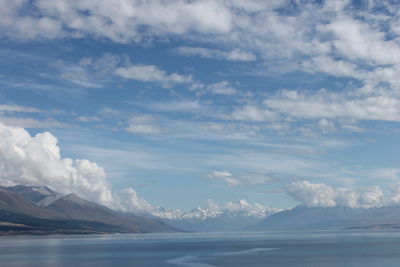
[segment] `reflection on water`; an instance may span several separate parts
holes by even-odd
[[[138,234],[129,234],[78,236],[8,237],[0,237],[0,258],[1,266],[159,266],[191,266],[199,267],[222,266],[398,266],[400,261],[400,232],[392,231],[349,231],[331,232],[316,231],[314,232],[252,232],[230,233],[218,233]]]

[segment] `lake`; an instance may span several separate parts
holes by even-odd
[[[196,267],[217,266],[361,266],[400,266],[400,231],[315,231],[298,233],[292,232],[250,232],[228,233],[191,233],[157,234],[125,234],[81,236],[40,236],[0,237],[0,266],[7,266],[136,266],[192,266]]]

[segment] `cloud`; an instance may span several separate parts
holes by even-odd
[[[235,49],[228,51],[224,51],[217,49],[212,49],[200,47],[190,47],[185,46],[177,48],[177,52],[178,54],[186,56],[198,56],[204,58],[217,60],[238,61],[253,61],[257,59],[253,53],[243,51],[239,49]]]
[[[182,83],[189,83],[192,79],[191,75],[183,75],[175,73],[168,74],[164,71],[153,65],[135,65],[128,67],[120,67],[115,70],[115,74],[124,78],[129,79],[137,80],[143,82],[157,82],[161,84],[165,87],[169,87],[171,84]]]
[[[291,117],[305,119],[334,118],[346,118],[360,120],[400,121],[400,99],[390,96],[378,95],[380,96],[352,96],[345,93],[329,93],[323,89],[321,91],[311,94],[302,93],[297,91],[283,91],[280,95],[273,98],[267,99],[263,102],[267,108],[266,110],[286,115]]]
[[[224,182],[226,185],[230,186],[249,185],[253,185],[271,183],[277,180],[279,178],[259,173],[252,173],[238,176],[234,176],[228,171],[213,171],[209,173],[208,177],[215,180]]]
[[[22,117],[0,116],[0,123],[7,125],[14,126],[16,126],[26,128],[60,128],[69,127],[71,126],[67,123],[61,122],[51,118],[44,119],[42,120],[34,118],[24,117]]]
[[[178,53],[190,56],[196,55],[205,58],[238,61],[250,61],[258,58],[268,64],[268,70],[315,72],[341,77],[348,77],[367,83],[385,82],[397,89],[400,85],[398,79],[400,68],[399,60],[400,47],[397,41],[400,35],[398,23],[400,16],[395,4],[390,1],[377,1],[362,5],[355,1],[346,1],[333,4],[329,1],[300,3],[286,0],[276,1],[240,1],[178,0],[164,1],[160,0],[142,1],[117,0],[112,3],[105,1],[99,3],[95,1],[41,0],[31,0],[1,1],[0,31],[4,37],[21,40],[89,37],[96,38],[104,38],[120,43],[129,43],[133,42],[146,43],[158,40],[180,40],[200,43],[206,47],[192,46],[183,46],[178,49]],[[65,77],[74,82],[83,82],[73,71]],[[132,69],[134,79],[146,80],[151,78],[136,74],[138,70]],[[181,79],[166,76],[160,79]],[[84,82],[83,86],[94,86]],[[125,70],[124,75],[131,76]]]
[[[239,91],[231,85],[229,81],[224,81],[213,83],[207,85],[203,83],[194,81],[195,82],[192,82],[188,89],[191,91],[195,91],[198,96],[204,95],[207,94],[222,95],[229,96],[238,95]]]
[[[237,94],[237,90],[235,88],[231,87],[227,81],[221,81],[223,82],[214,83],[207,86],[206,89],[212,93],[212,94],[229,95],[233,95]]]
[[[336,38],[331,42],[340,54],[352,60],[362,60],[366,62],[380,65],[393,64],[399,63],[400,48],[395,40],[387,39],[385,33],[375,28],[368,24],[344,15],[345,16],[339,16],[324,27],[326,31],[333,33]]]
[[[233,202],[230,201],[220,204],[212,200],[208,200],[207,203],[207,209],[213,212],[222,212],[226,211],[235,212],[245,212],[256,215],[259,215],[267,213],[276,212],[280,210],[276,209],[257,203],[250,203],[244,199],[240,199],[240,200]]]
[[[78,116],[76,119],[77,121],[82,122],[88,123],[93,122],[99,122],[102,120],[99,117],[95,116]]]
[[[295,200],[300,202],[303,205],[311,207],[327,207],[344,206],[354,208],[369,208],[381,206],[385,204],[383,193],[379,187],[375,186],[366,187],[353,190],[346,188],[335,188],[322,183],[316,183],[314,184],[307,181],[296,181],[287,186],[286,189],[287,194]]]
[[[400,183],[395,183],[397,184],[392,185],[390,189],[392,194],[391,193],[390,202],[392,204],[396,204],[394,205],[400,204]]]
[[[270,122],[280,118],[290,122],[301,120],[316,120],[316,124],[323,129],[329,128],[334,129],[335,124],[339,123],[342,129],[357,131],[362,131],[362,129],[353,124],[359,120],[392,121],[400,121],[400,99],[395,95],[383,90],[375,92],[377,95],[360,95],[359,91],[350,90],[346,92],[333,93],[323,89],[316,91],[309,91],[283,90],[266,98],[261,105],[257,103],[249,104],[237,108],[227,115],[220,115],[227,120],[235,120],[251,122]]]
[[[51,111],[47,111],[34,107],[18,105],[0,104],[0,122],[6,125],[23,127],[26,128],[56,128],[67,127],[71,126],[67,123],[61,122],[52,118],[34,118],[30,117],[30,116],[37,115],[39,116],[48,113],[54,114],[60,111],[55,110]],[[26,117],[28,113],[29,117]]]
[[[32,113],[40,113],[44,112],[43,110],[33,107],[24,106],[18,105],[14,105],[0,104],[0,111],[9,112],[15,112]]]
[[[63,194],[67,194],[73,192],[89,200],[94,201],[112,208],[128,211],[139,211],[151,209],[151,205],[141,198],[137,196],[137,194],[132,188],[125,189],[120,192],[113,192],[103,168],[97,164],[86,159],[78,159],[62,158],[60,148],[57,144],[57,138],[48,132],[39,133],[32,137],[24,128],[7,126],[0,124],[0,184],[3,186],[9,186],[17,184],[32,185],[46,185]]]
[[[160,102],[146,103],[134,103],[137,105],[142,105],[149,109],[150,110],[154,111],[173,112],[197,112],[205,108],[197,101],[185,100],[181,100],[183,101]]]
[[[217,34],[230,32],[232,25],[232,16],[229,10],[223,3],[212,1],[185,1],[181,0],[167,1],[131,1],[121,0],[110,2],[55,0],[40,0],[34,1],[18,0],[11,2],[2,0],[0,26],[4,35],[20,39],[56,38],[67,37],[78,38],[82,36],[91,36],[110,39],[116,42],[125,43],[131,41],[137,41],[148,35],[183,34],[193,32],[209,34]]]
[[[155,120],[156,120],[154,116],[145,114],[141,115],[135,116],[131,118],[128,125],[125,129],[128,132],[140,134],[158,134],[163,132],[162,128],[155,124]]]
[[[270,110],[257,107],[258,106],[249,105],[245,105],[245,106],[237,108],[236,109],[236,110],[232,112],[232,114],[227,116],[223,116],[223,118],[230,120],[247,121],[259,122],[268,121],[272,121],[276,119],[277,118],[277,114]]]
[[[398,168],[384,168],[380,169],[374,170],[370,172],[370,176],[374,178],[383,179],[395,180],[399,178],[400,176],[400,169]]]

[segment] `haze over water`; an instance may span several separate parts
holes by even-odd
[[[298,233],[290,232],[206,233],[198,234],[192,233],[170,234],[136,234],[79,236],[9,237],[0,239],[0,258],[1,266],[137,266],[397,266],[400,261],[400,233],[395,231],[353,231],[327,232],[315,231]]]

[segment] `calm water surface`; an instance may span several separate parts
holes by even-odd
[[[203,234],[142,234],[79,236],[12,237],[0,237],[0,266],[7,266],[140,266],[242,266],[389,266],[400,266],[400,231],[342,231],[340,232],[304,232],[300,233],[288,232],[215,233]]]

